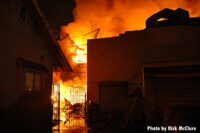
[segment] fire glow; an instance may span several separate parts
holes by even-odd
[[[53,74],[54,81],[60,85],[60,92],[61,108],[63,108],[66,100],[68,100],[70,104],[74,104],[80,102],[85,102],[82,96],[86,95],[87,89],[87,44],[87,39],[93,39],[99,37],[111,37],[116,36],[130,30],[140,30],[145,28],[145,22],[148,17],[157,12],[165,8],[172,8],[170,9],[182,8],[189,11],[191,17],[195,17],[199,16],[200,12],[200,2],[196,0],[192,1],[184,0],[173,0],[154,0],[156,1],[143,0],[139,1],[135,0],[124,0],[126,1],[118,0],[76,0],[76,7],[74,10],[74,17],[75,21],[67,25],[61,27],[59,44],[73,69],[75,74],[70,79],[68,78],[64,81],[61,77],[59,72]],[[65,116],[62,116],[63,120],[65,119]],[[75,96],[76,92],[79,96]],[[62,112],[61,115],[65,115]]]
[[[52,98],[51,96],[53,103],[53,107],[58,107],[58,103],[60,107],[60,120],[63,120],[61,121],[66,122],[67,114],[72,111],[72,108],[69,108],[77,103],[81,104],[84,106],[86,94],[86,89],[87,87],[85,82],[86,82],[85,80],[81,79],[78,77],[74,77],[73,79],[65,81],[62,80],[60,76],[60,72],[54,72],[53,74],[54,80],[53,78],[55,84],[59,85],[60,90],[56,88],[55,87],[53,91],[56,92],[56,93],[52,93]],[[55,94],[59,91],[60,97],[59,96],[60,102],[58,102],[57,97],[59,97]]]

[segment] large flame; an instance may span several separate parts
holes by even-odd
[[[118,35],[126,31],[133,30],[140,30],[145,28],[145,22],[148,17],[157,12],[165,8],[172,8],[170,9],[182,8],[189,11],[191,17],[196,17],[200,15],[200,1],[196,0],[76,0],[76,7],[74,10],[74,15],[75,21],[67,25],[62,26],[61,28],[59,44],[73,69],[76,74],[66,80],[62,80],[58,73],[54,73],[54,82],[58,82],[60,84],[61,98],[62,103],[61,106],[64,106],[64,99],[66,99],[72,104],[80,102],[81,96],[72,98],[70,92],[72,88],[77,89],[76,93],[86,93],[87,87],[86,85],[87,73],[86,69],[87,65],[87,39],[91,39],[99,37],[110,37]],[[82,87],[84,91],[80,91]]]
[[[191,17],[198,16],[200,15],[200,0],[76,0],[77,5],[74,10],[74,14],[75,20],[74,22],[62,27],[65,32],[69,33],[73,40],[78,43],[78,40],[72,36],[82,35],[80,34],[86,32],[89,28],[87,27],[93,28],[96,26],[101,28],[101,37],[109,37],[117,35],[129,30],[139,30],[145,28],[145,22],[148,17],[157,12],[165,8],[169,8],[173,9],[182,8],[188,10],[190,13]]]
[[[54,107],[58,107],[58,104],[60,104],[60,118],[62,121],[66,121],[66,114],[73,110],[70,110],[72,109],[67,107],[72,106],[76,104],[77,103],[83,104],[85,103],[86,91],[87,86],[86,85],[86,78],[84,74],[82,72],[81,75],[73,76],[73,78],[65,81],[63,81],[61,77],[61,73],[59,72],[54,72],[53,75],[53,80],[54,84],[58,84],[60,89],[59,91],[56,87],[55,89],[56,93],[58,90],[60,93],[60,102],[56,99],[57,95],[52,94],[53,105]]]

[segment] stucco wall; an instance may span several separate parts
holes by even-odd
[[[121,35],[118,37],[102,39],[92,40],[88,40],[88,100],[93,100],[98,102],[98,83],[101,81],[113,80],[116,81],[123,80],[129,81],[136,75],[141,72],[141,65],[145,63],[156,63],[173,62],[196,61],[200,59],[200,48],[199,44],[200,40],[199,36],[200,34],[200,26],[189,25],[181,26],[170,26],[157,28],[147,29],[139,31],[131,31]]]

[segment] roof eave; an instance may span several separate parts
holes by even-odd
[[[37,0],[31,0],[31,2],[33,6],[35,12],[39,19],[39,23],[40,21],[42,28],[43,26],[43,29],[46,33],[48,37],[51,42],[51,46],[53,50],[54,53],[55,51],[55,54],[56,58],[59,63],[59,65],[63,70],[64,71],[73,71],[73,70],[64,54],[58,43],[54,34],[54,32],[47,19],[46,16],[45,16],[40,8],[38,3]]]

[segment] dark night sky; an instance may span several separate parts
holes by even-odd
[[[39,0],[40,5],[44,13],[47,17],[52,26],[58,31],[60,27],[60,26],[68,24],[68,23],[73,21],[73,8],[74,10],[76,3],[75,5],[75,0],[44,0]]]

